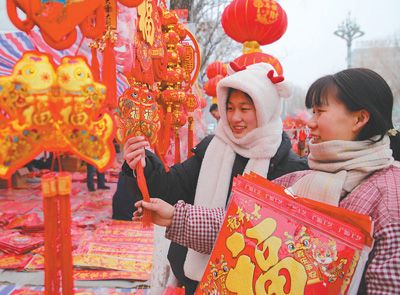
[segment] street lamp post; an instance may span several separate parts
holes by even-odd
[[[350,12],[347,17],[338,27],[338,29],[333,33],[337,36],[345,40],[347,45],[347,68],[351,68],[351,53],[352,41],[355,39],[360,37],[364,35],[364,32],[360,30],[360,29],[359,25],[355,22],[356,21],[351,19]]]

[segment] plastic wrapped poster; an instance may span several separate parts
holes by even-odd
[[[372,223],[368,217],[343,209],[293,196],[286,193],[285,189],[264,179],[255,174],[235,178],[231,198],[222,227],[196,294],[356,294],[373,241],[371,237]]]

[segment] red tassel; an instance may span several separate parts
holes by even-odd
[[[70,205],[71,183],[71,175],[67,172],[62,172],[58,174],[57,181],[60,206],[60,224],[61,252],[59,257],[61,258],[62,293],[64,295],[70,295],[74,294],[73,287],[73,269],[72,252],[71,229],[71,210]]]
[[[97,51],[96,47],[93,46],[91,49],[92,58],[91,63],[91,67],[94,79],[98,82],[100,81],[100,72],[98,59],[97,55]]]
[[[176,130],[175,133],[175,164],[180,163],[181,159],[180,154],[180,145],[179,130]]]
[[[157,143],[154,147],[155,152],[157,156],[158,156],[162,163],[166,172],[169,172],[169,168],[166,162],[165,157],[165,151],[164,154],[161,154],[160,149],[158,144]]]
[[[194,124],[194,120],[192,116],[189,116],[188,119],[188,152],[187,156],[188,158],[192,156],[193,154],[192,150],[193,146],[194,134],[193,135]]]
[[[106,105],[114,109],[117,105],[116,98],[117,100],[116,87],[116,63],[115,56],[113,48],[113,42],[107,39],[105,50],[104,48],[103,57],[102,78],[102,82],[106,85],[107,89],[106,98]]]
[[[150,202],[150,196],[148,190],[146,179],[144,175],[144,171],[143,167],[140,162],[139,162],[136,167],[135,171],[138,185],[143,197],[143,201]],[[144,227],[149,227],[151,223],[151,214],[149,211],[145,210],[144,209],[142,222]]]
[[[44,222],[44,245],[45,267],[45,295],[59,294],[58,268],[57,263],[58,259],[54,259],[54,257],[58,257],[57,252],[57,237],[58,217],[57,194],[55,174],[51,173],[42,176],[42,190],[43,200]]]
[[[171,130],[172,114],[171,110],[171,106],[167,106],[167,111],[165,117],[165,122],[164,131],[165,133],[162,139],[163,140],[162,149],[164,154],[164,156],[167,151],[170,145]]]

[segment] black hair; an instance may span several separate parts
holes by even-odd
[[[305,104],[307,108],[326,104],[328,93],[333,94],[352,112],[364,109],[370,113],[370,118],[359,134],[357,140],[367,140],[374,136],[380,136],[378,141],[382,140],[384,136],[389,130],[394,128],[392,120],[393,96],[391,89],[384,79],[378,74],[370,69],[362,68],[345,69],[333,75],[325,76],[319,79],[312,84],[307,92]],[[390,146],[393,152],[393,156],[396,160],[400,160],[400,134],[398,133],[394,136],[390,136]]]
[[[210,106],[209,111],[210,113],[216,110],[218,110],[218,105],[214,103]]]

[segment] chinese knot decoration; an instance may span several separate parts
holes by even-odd
[[[11,76],[0,77],[0,111],[2,118],[0,125],[0,177],[7,178],[18,169],[33,159],[43,151],[62,152],[68,151],[97,167],[100,171],[104,171],[113,161],[115,154],[112,141],[113,135],[113,121],[110,115],[102,110],[105,99],[106,88],[101,84],[94,82],[90,68],[83,57],[64,57],[55,71],[51,56],[36,52],[26,52],[15,65]]]
[[[271,64],[275,69],[279,76],[283,73],[282,68],[278,60],[272,56],[261,52],[260,46],[270,44],[280,39],[287,29],[287,15],[280,5],[274,0],[234,0],[225,9],[221,19],[221,23],[226,34],[234,40],[243,44],[243,55],[234,60],[239,66],[246,66],[254,63],[263,62]],[[238,14],[242,17],[237,17]]]
[[[195,69],[195,56],[199,54],[199,49],[195,40],[188,30],[180,23],[178,23],[178,15],[173,11],[163,10],[162,17],[162,28],[166,44],[167,52],[167,68],[166,73],[161,83],[161,90],[160,101],[163,108],[164,122],[162,131],[165,132],[158,143],[158,150],[163,158],[169,147],[170,132],[172,127],[174,132],[175,144],[175,163],[180,162],[180,146],[179,129],[186,124],[187,120],[189,123],[188,130],[189,136],[188,148],[193,147],[193,112],[198,106],[197,97],[188,91],[196,78],[196,74],[191,77],[191,73],[196,72],[200,69]],[[195,48],[187,44],[182,43],[186,37],[191,38]],[[197,62],[199,66],[199,56]]]

